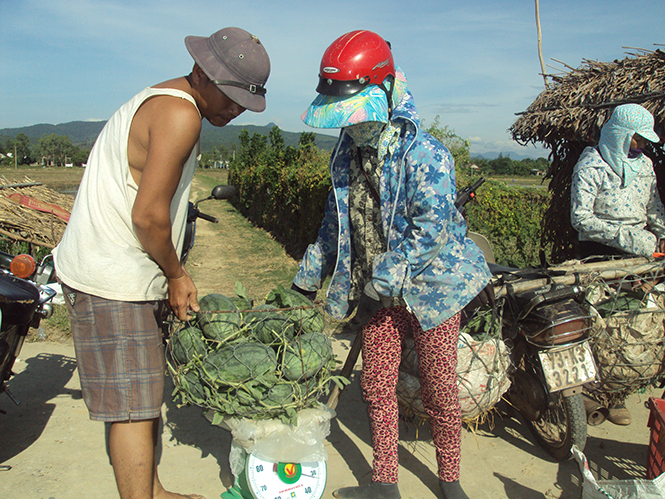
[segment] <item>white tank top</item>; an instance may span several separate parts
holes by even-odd
[[[141,105],[150,97],[164,95],[184,98],[196,106],[194,99],[187,93],[176,89],[148,88],[138,94],[118,110],[105,125],[92,150],[79,188],[70,219],[61,241],[53,251],[56,271],[59,279],[72,288],[106,299],[124,301],[152,301],[167,298],[167,280],[162,270],[143,248],[134,231],[131,215],[138,188],[130,172],[127,152],[129,132],[134,116]],[[198,150],[197,143],[185,164],[181,178],[171,204],[172,240],[179,257],[182,250],[191,183],[196,165]]]

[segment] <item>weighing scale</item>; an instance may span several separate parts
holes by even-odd
[[[248,488],[254,499],[320,499],[324,492],[327,476],[327,469],[325,461],[301,463],[277,463],[260,459],[252,453],[247,456],[246,466],[244,472]]]

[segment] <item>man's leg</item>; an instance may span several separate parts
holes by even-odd
[[[92,419],[107,422],[110,426],[108,433],[109,453],[121,499],[157,499],[202,497],[178,495],[165,491],[159,481],[156,468],[158,433],[165,378],[164,354],[160,323],[161,313],[160,304],[155,302],[121,302],[104,299],[76,291],[63,284],[75,347],[83,397]]]
[[[121,499],[153,499],[154,480],[156,472],[154,435],[159,419],[151,419],[140,421],[128,421],[112,423],[109,436],[109,446],[111,461]]]
[[[150,420],[112,423],[109,436],[109,446],[111,460],[119,492],[121,499],[204,499],[199,495],[183,495],[167,491],[163,487],[158,477],[156,453],[159,423],[159,418]]]

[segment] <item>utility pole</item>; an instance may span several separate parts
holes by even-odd
[[[540,20],[539,11],[539,0],[535,0],[535,12],[537,29],[538,45],[538,51],[540,62],[541,67],[542,75],[544,79],[545,88],[549,90],[549,83],[547,79],[543,57],[542,52],[542,37]]]
[[[16,141],[14,144],[14,155],[15,169],[17,169],[17,156]]]

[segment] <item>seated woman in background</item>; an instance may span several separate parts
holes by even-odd
[[[602,128],[598,147],[585,147],[574,169],[571,188],[571,224],[578,232],[580,257],[584,258],[593,255],[628,255],[650,256],[655,252],[665,250],[665,210],[659,196],[651,160],[642,153],[647,140],[656,143],[660,140],[654,129],[654,119],[650,112],[638,104],[627,104],[616,107],[609,120]]]
[[[654,130],[654,118],[648,110],[638,104],[627,104],[616,107],[609,120],[602,128],[598,147],[585,147],[574,169],[571,188],[571,224],[578,231],[579,255],[583,259],[593,255],[627,255],[652,256],[654,252],[663,252],[665,248],[665,210],[660,199],[652,163],[642,152],[648,141],[657,143],[660,139]],[[631,416],[623,401],[617,399],[608,409],[607,418],[615,424],[630,425]]]

